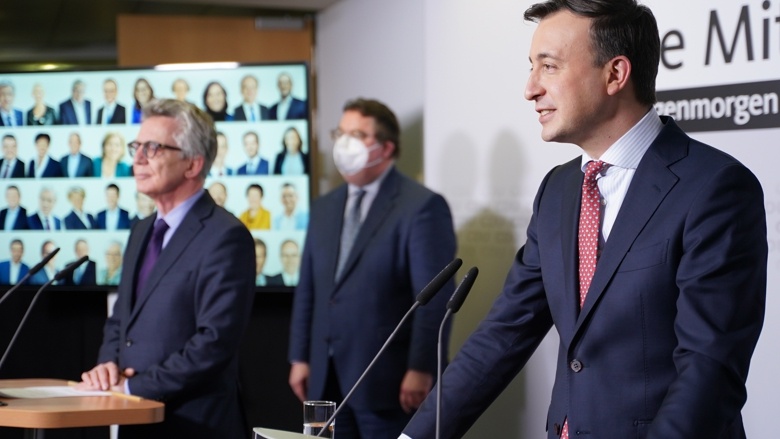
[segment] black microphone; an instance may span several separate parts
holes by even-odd
[[[443,350],[442,348],[443,332],[446,322],[451,315],[458,312],[463,304],[475,281],[478,274],[478,267],[472,267],[464,277],[459,285],[454,292],[447,304],[447,311],[441,322],[438,338],[437,349],[436,406],[436,429],[435,438],[439,439],[440,431],[441,402]]]
[[[85,255],[78,260],[68,265],[40,287],[34,296],[10,341],[0,361],[0,371],[10,351],[30,313],[34,305],[37,301],[42,291],[55,282],[66,276],[83,263],[88,260],[88,256]],[[55,251],[49,254],[51,255],[57,252]],[[48,262],[48,259],[44,259],[44,262]]]
[[[10,288],[0,300],[1,305],[11,294],[14,291],[23,284],[31,277],[43,268],[58,252],[61,248],[56,248],[47,255],[37,264],[31,269],[19,280]]]
[[[417,307],[427,304],[438,291],[451,279],[462,264],[462,260],[457,258],[451,262],[438,274],[428,283],[418,295],[415,302],[403,317],[372,360],[339,405],[332,415],[322,427],[316,437],[321,437],[335,420],[337,415],[362,381],[367,374],[390,343],[395,337],[401,327]]]

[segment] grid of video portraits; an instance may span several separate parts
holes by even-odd
[[[29,280],[30,285],[43,284],[70,262],[89,254],[90,261],[58,284],[75,288],[104,288],[119,284],[124,250],[131,226],[138,220],[154,214],[154,202],[136,190],[127,144],[135,139],[140,123],[140,107],[153,98],[174,98],[188,101],[207,111],[215,120],[218,133],[218,152],[205,186],[215,201],[242,221],[255,236],[257,287],[271,289],[297,286],[301,252],[308,221],[310,194],[309,102],[306,64],[242,65],[227,69],[206,68],[182,70],[134,69],[0,74],[0,136],[3,142],[0,163],[0,187],[4,194],[0,212],[0,285],[13,285],[34,265],[55,248],[61,249],[45,268]]]

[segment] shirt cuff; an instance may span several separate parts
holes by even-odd
[[[131,395],[132,394],[129,387],[129,379],[125,379],[124,384],[124,390],[125,394]]]

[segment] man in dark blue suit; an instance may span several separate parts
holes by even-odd
[[[659,117],[654,108],[656,76],[660,57],[660,40],[653,12],[632,0],[551,0],[530,6],[524,18],[538,23],[530,48],[531,69],[524,96],[535,104],[545,141],[577,144],[584,154],[551,170],[542,182],[534,202],[525,245],[518,251],[501,293],[489,313],[446,370],[441,382],[441,438],[460,438],[520,370],[553,325],[559,337],[557,369],[546,422],[547,438],[745,439],[741,410],[747,398],[745,385],[751,357],[762,327],[765,306],[767,263],[767,231],[762,188],[754,175],[733,157],[688,137],[669,117]],[[429,397],[405,430],[406,438],[419,439],[434,437],[436,402]]]
[[[35,138],[36,157],[29,163],[27,174],[27,178],[40,178],[63,177],[63,172],[60,163],[49,156],[48,152],[50,147],[51,137],[46,133],[39,133]]]
[[[308,118],[307,102],[296,98],[291,95],[293,85],[290,75],[286,73],[280,73],[277,84],[280,92],[280,101],[272,106],[269,111],[270,120],[283,120],[306,119]]]
[[[11,240],[10,251],[11,259],[0,262],[0,285],[14,285],[26,275],[29,271],[29,267],[22,262],[22,258],[24,250],[24,245],[22,241],[18,239]]]
[[[7,127],[15,126],[19,127],[24,125],[23,112],[19,109],[14,108],[13,104],[15,97],[15,87],[11,82],[3,80],[4,81],[0,81],[0,126]]]
[[[130,219],[128,211],[119,207],[118,205],[120,194],[119,187],[115,184],[111,183],[106,188],[106,197],[107,209],[98,212],[96,219],[98,229],[105,230],[121,230],[130,228]]]
[[[241,81],[241,92],[243,100],[242,104],[234,108],[234,121],[244,121],[255,122],[269,119],[269,109],[265,106],[256,102],[259,85],[257,78],[252,75],[245,75]]]
[[[269,165],[268,161],[260,157],[259,153],[260,145],[259,135],[253,131],[249,131],[243,135],[243,143],[245,152],[247,156],[247,162],[237,170],[237,175],[269,175]]]
[[[117,83],[112,79],[106,79],[103,84],[104,95],[105,101],[105,105],[98,110],[96,123],[105,125],[112,124],[126,124],[126,108],[116,102],[118,90]]]
[[[62,230],[62,224],[61,220],[52,214],[54,206],[57,200],[56,193],[49,187],[42,187],[39,194],[39,211],[27,217],[28,227],[31,230]]]
[[[6,200],[6,207],[0,210],[0,230],[25,230],[29,228],[27,218],[27,212],[25,208],[20,205],[20,192],[18,187],[14,185],[11,185],[6,188],[5,196]]]
[[[18,152],[16,138],[10,134],[5,134],[2,139],[3,157],[0,161],[0,179],[15,178],[24,178],[24,162],[18,159],[17,150]]]
[[[57,257],[55,254],[44,266],[44,267],[30,277],[29,282],[32,285],[42,285],[53,279],[58,272],[56,261]],[[57,246],[52,240],[45,240],[41,247],[41,259],[45,258],[57,248]],[[57,284],[62,281],[58,281],[54,283]]]
[[[94,169],[92,159],[82,153],[80,149],[82,144],[80,135],[76,132],[70,134],[68,142],[69,148],[69,153],[61,158],[60,162],[62,170],[63,176],[72,178],[83,177],[92,177],[94,174]]]
[[[91,101],[84,99],[86,84],[81,80],[76,80],[72,87],[72,97],[59,105],[59,110],[60,124],[65,125],[87,125],[92,123],[91,116]]]
[[[85,190],[81,187],[76,186],[69,189],[68,194],[68,199],[74,209],[64,218],[64,225],[66,230],[78,230],[97,229],[98,225],[93,215],[84,211],[84,202],[86,195]]]
[[[456,242],[450,210],[444,198],[398,172],[393,165],[399,153],[400,125],[391,110],[378,101],[360,99],[346,103],[340,123],[334,153],[336,165],[347,183],[317,200],[312,206],[298,283],[294,296],[289,359],[292,364],[289,382],[298,399],[326,399],[341,401],[414,301],[416,296],[432,278],[455,257]],[[388,351],[345,404],[336,421],[338,438],[396,438],[433,385],[436,368],[437,337],[446,302],[455,286],[451,281],[402,328]],[[443,346],[448,344],[449,332],[447,327]]]
[[[71,286],[75,286],[96,285],[96,280],[97,276],[96,271],[96,262],[88,258],[88,260],[72,271],[63,279],[63,284]],[[85,256],[89,256],[89,246],[85,239],[78,239],[75,244],[74,249],[77,260]]]
[[[216,136],[212,119],[192,104],[175,100],[161,100],[146,107],[137,140],[133,142],[134,174],[138,190],[156,200],[157,214],[137,222],[131,231],[124,257],[117,301],[112,316],[107,320],[97,366],[83,374],[80,388],[112,390],[166,402],[163,423],[135,426],[120,426],[121,438],[247,438],[251,433],[243,420],[238,390],[238,349],[248,323],[254,295],[255,263],[253,240],[248,230],[235,217],[216,205],[203,187],[216,150]]]

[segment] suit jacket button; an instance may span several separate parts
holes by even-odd
[[[131,347],[133,345],[133,341],[131,339],[127,339],[126,342],[126,347]]]
[[[581,371],[583,366],[581,362],[579,360],[575,359],[570,362],[570,368],[573,372],[577,373]]]

